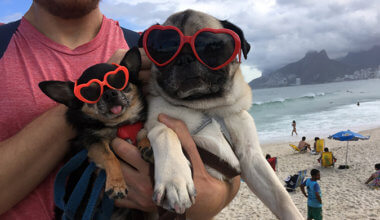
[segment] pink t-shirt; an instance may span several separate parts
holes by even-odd
[[[128,49],[123,33],[119,26],[118,22],[108,19],[104,15],[101,28],[96,37],[91,41],[72,50],[51,40],[34,28],[26,19],[22,18],[20,25],[11,40],[6,51],[0,61],[0,73],[1,77],[0,90],[0,141],[4,140],[14,135],[35,118],[50,108],[57,104],[42,93],[38,86],[38,83],[45,80],[69,80],[73,81],[78,78],[83,71],[88,67],[99,62],[106,62],[114,53],[118,48]],[[59,168],[49,175],[35,190],[6,213],[0,216],[0,219],[10,219],[14,220],[35,219],[41,220],[54,218],[53,184],[55,176]]]

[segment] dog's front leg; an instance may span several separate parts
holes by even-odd
[[[303,219],[303,217],[294,204],[289,195],[271,167],[264,157],[259,142],[256,129],[253,118],[245,111],[240,112],[242,113],[232,115],[229,117],[225,118],[226,125],[231,134],[234,144],[234,150],[239,160],[242,173],[242,178],[245,180],[249,187],[270,210],[280,219],[292,220]]]
[[[109,144],[104,141],[103,142],[94,144],[88,149],[88,156],[91,160],[95,162],[97,166],[105,170],[106,174],[106,181],[105,192],[109,197],[114,199],[123,198],[127,195],[127,187],[124,178],[122,174],[121,166],[119,161],[114,154],[110,149]]]
[[[153,199],[155,203],[169,210],[173,210],[178,213],[181,214],[194,203],[196,194],[194,185],[188,160],[186,158],[183,153],[180,141],[174,131],[163,124],[157,122],[153,128],[147,134],[153,148],[155,164],[155,182]]]

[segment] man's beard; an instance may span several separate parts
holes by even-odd
[[[41,6],[50,13],[55,16],[65,19],[73,19],[80,18],[88,14],[97,7],[100,0],[34,0],[35,2]]]

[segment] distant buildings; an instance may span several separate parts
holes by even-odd
[[[341,78],[337,78],[336,81],[353,80],[371,79],[376,78],[380,78],[380,65],[376,68],[368,68],[355,71],[353,74],[349,75],[345,75],[345,76]]]

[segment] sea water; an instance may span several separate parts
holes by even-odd
[[[276,88],[258,89],[253,89],[253,104],[249,111],[252,116],[254,117],[259,137],[260,143],[283,142],[295,142],[300,140],[304,135],[310,143],[316,137],[324,138],[337,132],[348,129],[352,131],[357,132],[368,129],[380,127],[380,79],[371,79],[369,80],[351,81],[311,85],[306,85]],[[298,136],[291,136],[292,128],[291,124],[295,119]]]

